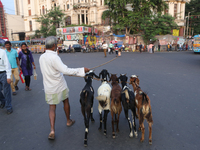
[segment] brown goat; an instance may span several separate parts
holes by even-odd
[[[112,84],[111,97],[111,108],[112,124],[112,135],[114,139],[115,137],[114,123],[116,122],[117,124],[116,132],[119,132],[119,127],[118,129],[119,121],[119,117],[122,110],[121,99],[121,92],[122,90],[118,83],[119,83],[119,81],[116,75],[115,74],[111,74],[110,82],[111,81],[112,81],[111,86]],[[115,122],[114,119],[114,115],[115,117]]]
[[[138,85],[136,81],[139,81],[136,79],[138,79],[137,77],[133,77],[131,76],[130,80],[130,84],[132,84],[134,90],[135,96],[135,101],[137,109],[137,112],[139,120],[139,131],[141,127],[142,135],[142,136],[140,140],[142,143],[144,140],[144,135],[145,131],[144,124],[144,120],[146,119],[148,123],[149,133],[149,144],[152,144],[152,124],[153,126],[152,112],[150,103],[150,99],[146,93],[144,93]]]

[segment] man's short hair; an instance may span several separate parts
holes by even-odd
[[[46,38],[45,43],[46,49],[49,49],[53,47],[55,43],[56,45],[57,43],[57,38],[54,36],[50,36]]]
[[[5,45],[8,44],[11,46],[11,42],[10,41],[7,41],[6,40]]]

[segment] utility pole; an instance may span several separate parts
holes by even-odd
[[[188,32],[189,22],[189,14],[192,12],[188,12],[188,16],[186,17],[188,17],[187,28],[187,33],[186,40],[188,36]]]

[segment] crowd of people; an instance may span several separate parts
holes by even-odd
[[[31,77],[33,74],[33,69],[36,69],[31,51],[27,48],[27,44],[22,42],[21,46],[21,50],[18,55],[17,51],[11,48],[11,42],[6,40],[5,45],[5,51],[4,49],[0,49],[0,103],[0,108],[4,109],[4,106],[7,110],[7,114],[11,114],[13,111],[12,104],[12,100],[11,93],[13,96],[17,95],[17,91],[19,90],[18,83],[20,79],[20,76],[19,71],[23,73],[23,75],[25,82],[25,90],[27,91],[31,91],[30,87]],[[12,94],[11,92],[12,89]]]

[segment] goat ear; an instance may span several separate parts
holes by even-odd
[[[125,77],[127,74],[126,72]]]

